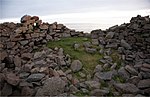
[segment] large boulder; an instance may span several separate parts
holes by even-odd
[[[54,77],[47,79],[45,82],[43,87],[39,89],[38,90],[36,94],[36,96],[56,96],[61,94],[64,93],[66,84],[61,78],[57,77]]]

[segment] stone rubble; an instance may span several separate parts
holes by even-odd
[[[4,23],[0,24],[0,33],[1,37],[0,46],[0,96],[73,96],[79,92],[92,96],[107,96],[111,95],[116,96],[127,96],[144,97],[150,95],[150,20],[149,16],[141,17],[139,14],[137,17],[133,17],[130,21],[130,23],[123,24],[119,26],[117,25],[105,30],[94,30],[89,34],[69,29],[65,26],[56,22],[52,24],[47,23],[43,23],[38,16],[24,15],[20,21],[22,23]],[[59,48],[51,49],[45,46],[46,43],[50,41],[61,41],[61,38],[66,38],[69,37],[90,37],[92,42],[87,42],[83,43],[83,48],[84,46],[86,52],[91,54],[98,53],[104,56],[99,60],[100,63],[94,68],[93,74],[88,75],[81,71],[84,69],[84,64],[80,60],[71,60],[70,55],[64,53],[63,48]],[[73,46],[76,51],[81,46],[77,42]],[[81,79],[72,75],[76,73],[80,75]],[[92,46],[98,46],[102,49],[98,50]],[[118,55],[112,55],[115,50]],[[114,62],[114,56],[118,58]]]

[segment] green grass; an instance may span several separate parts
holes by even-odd
[[[47,46],[50,48],[56,48],[54,47],[62,48],[64,49],[64,53],[67,54],[69,54],[70,55],[72,60],[78,59],[79,60],[82,62],[84,68],[91,74],[93,71],[95,67],[95,66],[99,64],[99,59],[103,56],[98,53],[98,52],[94,54],[90,54],[86,52],[84,46],[83,48],[83,43],[88,41],[92,41],[91,40],[90,38],[78,37],[72,37],[70,38],[63,38],[59,41],[52,41],[48,42]],[[80,46],[76,51],[73,47],[73,44],[76,43],[80,44]],[[98,45],[97,47],[96,45],[95,48],[99,49]]]

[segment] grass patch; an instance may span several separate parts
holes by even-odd
[[[72,60],[78,59],[79,60],[83,63],[84,68],[85,68],[91,75],[93,71],[95,67],[95,66],[99,64],[99,59],[103,56],[101,55],[97,52],[94,54],[90,54],[86,52],[83,46],[83,43],[86,42],[91,41],[91,39],[90,38],[78,37],[72,37],[70,38],[63,38],[59,41],[52,41],[48,42],[47,46],[50,48],[56,48],[54,47],[62,48],[64,49],[64,53],[67,54],[69,54],[70,55]],[[76,43],[80,44],[80,46],[76,51],[73,47],[73,44]],[[98,46],[94,47],[97,48],[98,48]]]
[[[120,56],[118,52],[114,50],[112,54],[110,55],[113,61],[113,63],[117,63],[116,69],[119,69],[121,67],[122,59],[120,59]]]

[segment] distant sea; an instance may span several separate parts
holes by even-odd
[[[103,30],[107,29],[112,26],[115,26],[112,24],[105,24],[91,23],[64,23],[64,25],[71,29],[74,29],[78,31],[83,31],[87,33],[89,33],[93,30],[99,29]]]

